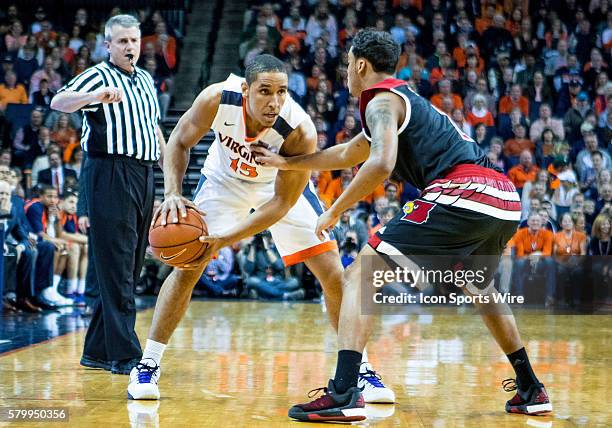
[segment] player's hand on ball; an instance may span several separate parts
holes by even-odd
[[[118,88],[106,87],[98,89],[92,93],[92,95],[96,101],[104,103],[111,103],[120,102],[123,96],[123,92]]]
[[[332,214],[331,210],[328,210],[321,215],[318,220],[315,232],[318,238],[322,241],[326,240],[323,232],[329,229],[333,229],[339,220],[339,216],[336,216]]]
[[[275,167],[282,170],[288,169],[287,163],[286,159],[282,156],[272,151],[266,146],[259,143],[256,143],[249,146],[252,153],[255,155],[254,160],[260,165],[270,167]]]
[[[180,223],[180,218],[187,218],[187,208],[193,209],[200,213],[203,216],[207,215],[198,208],[194,203],[181,195],[175,195],[167,196],[153,216],[151,225],[155,224],[157,218],[161,216],[161,225],[164,226],[168,223]]]
[[[200,242],[205,243],[207,246],[202,255],[196,260],[182,266],[178,269],[188,270],[192,270],[203,269],[205,265],[209,263],[213,256],[217,254],[219,250],[227,245],[222,237],[213,235],[203,236],[199,238]]]

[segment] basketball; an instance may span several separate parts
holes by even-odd
[[[195,210],[188,208],[186,218],[180,218],[180,223],[168,223],[164,226],[161,225],[161,216],[157,218],[149,234],[149,240],[154,256],[166,264],[173,266],[180,266],[193,261],[200,257],[206,248],[206,244],[199,241],[199,237],[203,235],[208,235],[208,231],[207,226],[201,215]]]

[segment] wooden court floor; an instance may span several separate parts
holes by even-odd
[[[82,368],[78,365],[84,332],[76,332],[0,357],[0,407],[68,407],[70,420],[62,426],[105,427],[291,427],[324,426],[289,421],[285,415],[290,404],[305,401],[308,390],[324,385],[335,367],[335,338],[320,305],[247,302],[195,301],[176,332],[164,357],[160,386],[162,395],[161,402],[128,402],[126,395],[127,377]],[[501,389],[500,382],[513,374],[504,356],[495,346],[477,316],[451,314],[441,309],[433,315],[381,317],[369,348],[370,360],[397,394],[397,405],[368,406],[369,419],[358,426],[395,427],[535,427],[612,426],[612,319],[608,316],[573,316],[545,315],[524,311],[517,317],[535,369],[547,387],[555,409],[554,416],[532,417],[505,414],[503,407],[510,395]],[[153,310],[139,313],[137,328],[141,340],[145,339]],[[0,426],[37,426],[32,423],[0,423]],[[42,422],[39,426],[61,426]]]

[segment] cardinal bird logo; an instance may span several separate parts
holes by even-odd
[[[429,218],[429,213],[437,204],[422,200],[418,199],[406,203],[403,208],[404,215],[400,220],[406,221],[417,224],[422,224],[426,222]]]

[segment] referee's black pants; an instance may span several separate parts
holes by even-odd
[[[154,197],[154,186],[153,167],[128,158],[118,156],[97,158],[89,156],[84,167],[85,188],[90,225],[90,245],[93,251],[93,258],[100,293],[94,305],[92,318],[85,338],[84,355],[107,361],[116,361],[142,357],[142,350],[134,329],[136,317],[135,296],[135,286],[141,270],[148,241],[148,230],[151,222]]]

